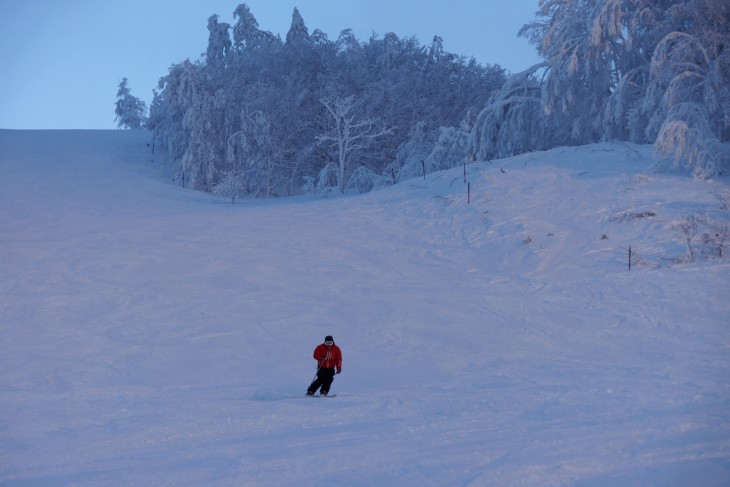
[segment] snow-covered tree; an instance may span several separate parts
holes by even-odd
[[[228,147],[234,147],[236,151],[236,156],[239,160],[238,166],[248,189],[248,193],[252,196],[270,197],[274,191],[275,181],[275,169],[274,156],[272,152],[273,145],[270,121],[265,113],[260,110],[250,111],[245,110],[242,114],[242,125],[241,130],[233,135]]]
[[[519,33],[536,45],[539,53],[545,57],[547,67],[542,88],[542,104],[550,130],[545,132],[549,145],[589,143],[599,139],[603,136],[602,115],[608,99],[626,74],[640,65],[645,54],[638,54],[645,46],[640,43],[641,32],[648,26],[637,24],[637,19],[648,16],[649,4],[656,4],[658,0],[541,0],[538,15],[545,19],[525,25]]]
[[[352,29],[345,29],[340,32],[338,39],[335,44],[337,51],[341,53],[351,53],[356,52],[361,53],[362,47],[360,43],[357,39]]]
[[[489,160],[541,149],[545,147],[546,120],[542,113],[541,96],[541,87],[535,76],[536,72],[543,68],[545,64],[537,64],[523,72],[510,76],[501,89],[493,95],[477,117],[470,134],[466,151],[468,160]]]
[[[345,187],[345,194],[352,194],[352,195],[368,193],[378,186],[381,176],[363,166],[356,169],[350,177]]]
[[[118,128],[137,129],[141,128],[145,125],[147,108],[144,102],[131,94],[131,90],[128,86],[128,82],[127,78],[123,78],[118,87],[116,106],[115,111]]]
[[[292,15],[292,20],[290,28],[286,36],[286,44],[290,46],[305,43],[303,44],[309,43],[310,39],[309,32],[299,11],[295,6]]]
[[[440,127],[440,133],[430,154],[425,160],[425,165],[428,172],[440,171],[454,167],[464,162],[466,157],[466,152],[469,136],[469,132],[457,127]]]
[[[322,168],[316,177],[308,176],[304,177],[305,183],[302,190],[306,193],[325,198],[342,194],[341,187],[342,186],[339,169],[336,164],[329,162]]]
[[[234,18],[239,18],[233,29],[233,46],[237,51],[250,50],[261,47],[267,47],[276,43],[276,37],[270,32],[260,30],[258,22],[246,4],[240,4],[233,13]]]
[[[393,164],[388,165],[382,175],[386,176],[390,175],[394,183],[422,176],[424,171],[424,163],[435,143],[435,134],[429,130],[425,121],[420,121],[411,128],[407,142],[400,145],[396,154],[396,159]]]
[[[218,66],[222,66],[225,62],[232,45],[228,32],[231,24],[218,22],[219,16],[215,14],[209,17],[208,21],[209,39],[206,54],[207,61],[209,65]]]
[[[381,127],[375,119],[359,119],[356,114],[354,95],[344,98],[332,97],[321,100],[331,117],[334,125],[329,133],[318,135],[317,140],[321,143],[329,143],[336,148],[339,186],[340,193],[345,192],[343,184],[348,174],[349,166],[354,153],[367,148],[378,138],[391,133],[392,130]]]
[[[652,115],[646,130],[649,137],[655,137],[655,153],[657,157],[657,167],[686,167],[699,177],[711,177],[730,166],[730,153],[719,143],[725,129],[730,126],[730,94],[729,81],[723,74],[719,59],[713,59],[707,49],[695,36],[679,32],[673,32],[664,37],[655,50],[650,67],[650,82],[642,109]]]
[[[152,132],[155,140],[160,146],[167,150],[168,159],[174,167],[178,176],[182,180],[181,159],[188,146],[188,135],[183,126],[184,115],[192,104],[194,91],[192,89],[201,67],[187,60],[181,63],[173,65],[168,74],[159,80],[158,87],[153,100],[147,125]]]
[[[189,135],[189,143],[181,161],[181,169],[183,186],[210,191],[219,175],[219,163],[221,159],[217,153],[215,145],[215,135],[211,121],[205,114],[206,109],[201,98],[195,105],[188,109],[185,115],[183,125]]]
[[[542,103],[545,115],[555,129],[555,144],[579,144],[589,142],[596,138],[593,129],[598,107],[593,101],[594,97],[606,91],[595,85],[589,57],[588,41],[589,35],[588,0],[541,0],[539,15],[547,19],[524,27],[521,32],[537,44],[538,52],[546,58],[548,67],[543,86]]]
[[[640,143],[654,143],[658,167],[688,167],[699,175],[707,176],[724,170],[730,163],[721,143],[730,139],[730,32],[727,27],[730,16],[730,4],[725,0],[540,0],[539,19],[524,26],[520,33],[531,41],[545,58],[546,68],[540,81],[542,114],[537,114],[543,130],[510,130],[510,139],[516,141],[531,134],[540,133],[539,147],[547,148],[562,144],[580,144],[605,139],[626,139]],[[489,155],[483,148],[495,146],[501,133],[500,111],[492,109],[483,112],[477,125],[482,134],[472,139],[472,152],[483,157]],[[500,155],[534,146],[523,141]],[[507,96],[503,93],[491,101],[492,107]]]
[[[286,45],[278,36],[262,31],[247,5],[241,3],[234,12],[233,44],[228,36],[228,26],[213,15],[208,24],[210,34],[207,53],[199,62],[186,61],[172,66],[169,73],[162,78],[154,99],[150,127],[159,146],[166,149],[179,181],[186,186],[210,191],[229,172],[238,171],[247,183],[247,197],[298,192],[303,178],[316,178],[323,166],[334,159],[339,174],[340,158],[334,139],[325,144],[317,135],[337,136],[335,119],[319,100],[356,96],[360,103],[350,111],[352,125],[376,120],[369,132],[352,131],[363,139],[348,147],[337,189],[339,195],[351,184],[361,190],[369,186],[368,180],[396,160],[401,146],[427,144],[418,149],[427,156],[433,152],[438,166],[456,157],[452,127],[457,127],[469,111],[484,105],[491,91],[500,86],[505,79],[502,67],[484,66],[445,52],[438,37],[428,51],[414,38],[401,38],[389,32],[382,40],[374,34],[367,43],[358,41],[349,29],[344,31],[336,42],[329,41],[324,33],[315,29],[310,36],[297,8],[294,12]],[[394,127],[388,135],[360,150],[360,144],[382,126]],[[416,124],[422,124],[423,139],[410,144],[409,138]],[[432,149],[441,134],[441,143],[437,152]]]
[[[261,33],[258,22],[246,4],[239,4],[233,13],[234,18],[239,18],[233,29],[233,47],[238,50],[249,49],[258,45],[260,39]]]
[[[726,221],[716,221],[709,218],[705,218],[703,223],[707,226],[708,232],[703,235],[703,240],[711,246],[711,250],[717,254],[717,257],[722,258],[725,254],[724,249],[726,249],[730,240],[730,224]]]
[[[182,127],[187,137],[187,145],[181,159],[181,176],[183,185],[196,189],[210,191],[221,176],[225,155],[225,146],[221,136],[224,130],[221,124],[223,117],[226,100],[225,90],[221,89],[214,92],[210,89],[207,74],[203,71],[192,71],[192,78],[188,81],[191,85],[191,95],[190,104],[183,117]]]
[[[238,200],[247,194],[247,189],[244,178],[241,174],[235,171],[231,171],[224,174],[219,183],[216,184],[213,188],[213,193],[221,195],[230,200],[233,205]]]
[[[697,178],[713,177],[718,171],[718,157],[723,154],[720,145],[709,130],[707,112],[701,104],[685,102],[672,106],[665,117],[654,145],[654,152],[656,161],[654,169],[659,170],[675,169],[691,171]]]

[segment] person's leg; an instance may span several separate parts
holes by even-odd
[[[330,387],[334,379],[335,369],[320,369],[320,372],[322,372],[321,377],[322,384],[320,392],[323,395],[328,395]]]
[[[320,374],[322,369],[321,368],[317,373],[315,380],[311,383],[307,390],[307,395],[312,395],[322,386],[323,382],[323,381]]]

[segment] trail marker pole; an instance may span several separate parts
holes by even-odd
[[[631,245],[630,247],[629,245],[628,254],[628,270],[630,273],[631,269],[632,251]]]

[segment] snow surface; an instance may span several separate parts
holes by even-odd
[[[729,220],[717,197],[730,194],[727,180],[697,181],[686,176],[649,174],[650,147],[620,144],[566,148],[467,166],[470,202],[461,167],[359,197],[319,201],[297,198],[229,204],[219,197],[175,187],[164,165],[152,162],[146,134],[126,131],[4,131],[0,135],[0,486],[121,485],[204,486],[295,485],[501,486],[730,485],[730,307],[727,258],[681,263],[686,250],[674,223],[694,213]],[[334,400],[302,397],[316,369],[311,352],[330,333],[344,352],[343,372],[333,384]],[[631,273],[626,269],[629,244],[637,257]]]

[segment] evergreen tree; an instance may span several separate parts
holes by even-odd
[[[222,66],[226,62],[227,56],[232,46],[228,31],[231,26],[227,23],[218,23],[218,15],[214,14],[208,20],[209,40],[206,55],[208,64],[214,66]]]
[[[117,95],[116,107],[115,111],[118,128],[139,129],[145,125],[147,108],[145,103],[138,98],[132,95],[129,87],[127,78],[123,78],[119,85]]]
[[[250,50],[262,47],[269,47],[276,44],[277,40],[275,36],[270,32],[260,30],[258,22],[246,4],[240,4],[233,13],[234,18],[239,18],[236,24],[233,28],[233,35],[234,39],[233,46],[237,51]]]
[[[237,50],[250,49],[256,47],[259,43],[261,33],[258,22],[246,4],[239,4],[233,13],[234,19],[239,18],[233,29],[233,47]]]
[[[292,20],[290,28],[286,36],[286,45],[294,45],[303,43],[307,44],[310,40],[309,32],[299,11],[295,6],[292,15]]]

